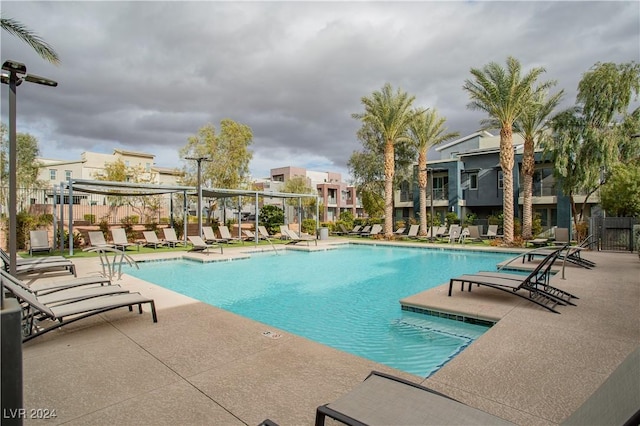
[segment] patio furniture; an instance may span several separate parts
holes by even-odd
[[[218,243],[208,243],[199,236],[188,236],[188,240],[192,243],[192,247],[190,251],[199,251],[203,252],[208,255],[210,248],[219,248],[222,255],[223,253],[223,246]]]
[[[127,247],[134,246],[140,248],[137,244],[129,242],[127,238],[126,232],[124,228],[112,228],[111,231],[113,243],[113,247],[120,250],[125,251]]]
[[[184,241],[178,239],[174,228],[162,228],[165,243],[171,247],[175,248],[176,246],[180,245],[184,245]]]
[[[227,226],[221,225],[217,228],[220,233],[221,238],[222,242],[229,243],[240,242],[243,240],[239,237],[236,237],[232,236]]]
[[[560,313],[554,308],[558,305],[567,305],[573,299],[577,299],[577,297],[560,289],[553,287],[549,285],[549,279],[551,268],[558,257],[561,249],[557,249],[542,260],[528,276],[522,276],[518,279],[506,278],[476,274],[468,274],[450,279],[448,296],[451,296],[454,282],[461,282],[461,291],[464,291],[464,283],[468,284],[468,290],[470,293],[473,284],[487,287],[503,291],[530,301],[554,313]]]
[[[159,247],[167,246],[168,244],[164,241],[159,240],[156,233],[153,231],[143,231],[143,235],[145,240],[144,245],[144,246],[149,247],[153,247],[155,250]]]
[[[102,231],[89,231],[88,233],[89,241],[89,245],[92,247],[109,247],[113,248],[115,246],[112,244],[107,243],[104,237],[104,235]]]
[[[284,231],[286,232],[288,237],[291,241],[286,244],[296,244],[300,242],[306,242],[308,246],[310,241],[314,241],[314,242],[317,247],[317,239],[314,237],[309,236],[299,235],[294,231],[287,229]]]
[[[33,255],[34,252],[51,252],[51,246],[49,243],[48,235],[48,231],[44,230],[31,230],[30,235],[29,254]]]
[[[366,379],[349,392],[331,403],[317,407],[316,411],[315,426],[324,426],[326,417],[332,418],[343,424],[355,426],[373,425],[513,425],[510,422],[467,405],[436,391],[404,379],[373,370]]]
[[[45,304],[35,295],[14,282],[15,278],[4,271],[0,271],[0,279],[1,285],[16,297],[24,306],[22,319],[23,343],[43,334],[66,325],[88,317],[123,307],[128,307],[131,312],[134,305],[138,305],[139,313],[143,314],[142,304],[150,304],[153,322],[157,322],[157,318],[154,300],[144,297],[138,293],[127,293],[94,297],[52,306]]]

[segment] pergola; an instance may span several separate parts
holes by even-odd
[[[198,196],[196,187],[190,186],[180,186],[134,183],[79,179],[71,179],[60,183],[60,195],[67,189],[69,197],[69,201],[73,199],[73,190],[88,193],[115,196],[141,196],[180,193],[184,194],[183,201],[183,212],[187,217],[187,196]],[[223,189],[219,188],[201,188],[202,195],[211,198],[251,197],[255,203],[255,211],[258,212],[258,203],[259,197],[288,199],[293,198],[298,198],[299,207],[301,206],[303,198],[317,198],[316,194],[298,194],[267,191]],[[69,245],[69,254],[73,256],[73,203],[70,202],[68,211]],[[183,236],[186,246],[187,238],[187,221],[185,219]],[[316,227],[318,229],[319,207],[316,203]],[[302,223],[301,207],[298,212],[298,223]],[[255,227],[258,228],[258,217],[256,213]],[[56,232],[56,222],[54,219],[54,235]],[[258,244],[258,232],[254,243]],[[65,223],[61,213],[60,222]],[[238,220],[241,226],[241,218],[239,214]],[[56,199],[54,187],[54,204]],[[199,210],[198,215],[203,214]]]

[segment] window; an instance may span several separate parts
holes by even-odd
[[[65,170],[65,179],[67,180],[71,179],[72,175],[72,171],[70,170]]]
[[[145,168],[146,172],[150,172],[151,170],[151,163],[147,162],[146,164],[145,162]]]
[[[57,170],[53,169],[50,169],[50,180],[56,180],[57,176]]]
[[[478,188],[478,173],[476,172],[469,174],[469,189],[472,190],[477,190]]]
[[[502,170],[500,170],[498,171],[497,180],[497,185],[498,189],[503,189],[503,174]]]

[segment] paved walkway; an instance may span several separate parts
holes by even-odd
[[[581,405],[640,342],[640,261],[637,254],[588,252],[585,256],[599,265],[593,271],[568,266],[565,281],[554,277],[555,285],[579,295],[577,306],[563,306],[556,315],[521,299],[482,287],[469,294],[456,290],[451,298],[447,296],[448,284],[411,297],[409,303],[431,309],[462,312],[500,319],[496,325],[429,379],[419,378],[193,300],[126,275],[119,284],[157,300],[159,322],[154,324],[148,311],[141,316],[123,309],[86,319],[23,344],[24,408],[55,410],[56,418],[49,420],[26,419],[25,424],[112,425],[256,425],[267,417],[281,425],[312,425],[317,407],[349,391],[375,369],[419,382],[475,407],[522,425],[559,424]],[[97,259],[76,259],[79,275],[96,275],[100,270]],[[237,256],[242,249],[225,250],[225,256]],[[221,256],[193,254],[205,260]],[[324,250],[329,241],[317,246]],[[164,253],[173,258],[177,253]]]

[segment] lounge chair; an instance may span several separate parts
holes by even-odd
[[[51,256],[32,258],[26,258],[16,257],[16,265],[31,264],[40,264],[52,262],[70,261],[63,256],[57,255],[49,255]],[[4,249],[0,248],[0,258],[7,266],[10,261],[10,257],[8,253]]]
[[[286,240],[290,239],[289,234],[289,229],[287,225],[280,225],[280,239],[285,240]]]
[[[242,230],[243,238],[244,241],[256,241],[256,238],[257,236],[253,231],[244,229],[246,230]]]
[[[400,227],[402,228],[398,228],[394,233],[394,235],[401,236],[405,233],[406,229],[405,227]]]
[[[449,243],[461,242],[462,238],[461,237],[462,229],[460,225],[451,225],[449,228],[448,234],[444,237]]]
[[[207,254],[209,253],[210,248],[219,248],[222,255],[223,253],[223,246],[218,243],[208,243],[199,236],[188,236],[188,240],[192,243],[192,247],[190,251],[201,251]]]
[[[569,237],[569,232],[568,228],[555,228],[554,235],[554,239],[553,243],[556,245],[563,245],[570,244]]]
[[[145,240],[144,246],[149,247],[153,247],[155,250],[159,247],[167,246],[168,244],[164,241],[159,240],[155,231],[143,231],[143,235]]]
[[[92,247],[107,247],[112,248],[115,246],[112,244],[107,243],[104,237],[104,235],[102,231],[89,231],[88,233],[89,241],[89,245]]]
[[[362,226],[360,225],[356,225],[349,233],[348,231],[348,235],[359,235],[362,229]]]
[[[88,317],[122,307],[128,307],[131,312],[134,305],[138,305],[139,313],[142,314],[142,304],[150,304],[153,322],[157,322],[157,318],[154,300],[144,297],[138,293],[127,293],[94,297],[52,306],[45,305],[37,296],[14,283],[14,278],[4,271],[0,271],[0,277],[1,285],[14,295],[20,302],[26,304],[23,310],[23,343],[47,332]],[[47,320],[54,323],[47,324]]]
[[[217,237],[215,233],[215,232],[211,226],[203,226],[202,229],[202,237],[205,242],[209,244],[224,242],[226,242],[226,240]]]
[[[49,243],[48,235],[48,231],[44,230],[30,230],[30,236],[29,253],[31,256],[35,252],[51,252],[51,247]]]
[[[222,241],[226,243],[241,242],[242,240],[241,238],[232,236],[227,226],[221,224],[218,228]]]
[[[444,237],[447,233],[448,231],[446,226],[439,226],[434,234],[436,236],[434,237],[440,238]]]
[[[288,237],[291,241],[287,244],[296,244],[300,242],[306,242],[308,246],[310,241],[314,241],[314,242],[317,247],[317,239],[311,236],[299,235],[294,231],[287,229],[284,231],[287,233]]]
[[[497,238],[501,238],[504,236],[499,234],[498,233],[498,225],[488,225],[488,229],[486,234],[482,235],[482,236],[487,238],[490,239]]]
[[[418,237],[419,229],[419,225],[411,225],[407,234],[406,237],[412,239],[417,239]]]
[[[35,259],[30,259],[16,258],[16,275],[20,275],[46,272],[67,271],[76,276],[76,268],[72,261],[61,256],[49,256]],[[0,249],[0,257],[3,262],[5,271],[9,272],[10,259],[9,255],[2,249]]]
[[[130,243],[127,238],[126,232],[124,228],[112,228],[111,231],[113,243],[113,247],[126,252],[126,248],[132,246],[137,247],[138,245],[134,243]]]
[[[479,227],[476,225],[470,225],[462,231],[461,238],[463,243],[468,241],[473,242],[481,242],[483,241],[481,237]]]
[[[360,236],[364,235],[368,235],[372,227],[371,225],[367,225],[363,227],[358,234]]]
[[[178,239],[174,228],[163,228],[162,231],[163,231],[164,241],[167,245],[174,248],[179,245],[184,245],[184,241]]]
[[[370,237],[374,236],[379,235],[382,230],[383,229],[381,225],[377,224],[374,224],[369,232],[364,232],[360,234],[360,236],[365,237]]]
[[[558,305],[564,305],[573,304],[570,300],[579,298],[571,294],[562,290],[549,285],[549,279],[551,272],[551,267],[558,258],[561,248],[546,256],[528,276],[512,277],[499,277],[482,274],[470,274],[464,275],[450,279],[448,296],[452,295],[453,284],[456,282],[461,282],[461,291],[464,291],[464,284],[468,283],[468,291],[470,292],[473,284],[480,286],[485,286],[506,292],[530,301],[555,313],[560,313],[554,308]]]
[[[338,229],[334,229],[333,234],[336,235],[340,236],[341,235],[347,235],[349,232],[345,227],[344,225],[340,223],[337,226]]]
[[[595,243],[592,238],[592,236],[588,236],[579,246],[571,246],[567,245],[561,253],[559,257],[569,263],[588,269],[595,267],[595,263],[582,257],[581,253],[582,251],[590,248]],[[536,257],[544,257],[558,248],[551,247],[543,247],[524,254],[522,260],[524,264],[525,260],[530,262]]]
[[[343,424],[354,426],[373,425],[512,425],[512,423],[460,402],[436,391],[404,379],[372,370],[366,379],[349,392],[331,403],[317,407],[316,411],[315,426],[324,426],[326,417],[332,418]]]
[[[265,226],[260,225],[259,227],[258,225],[258,230],[261,238],[267,240],[269,240],[270,236]]]

